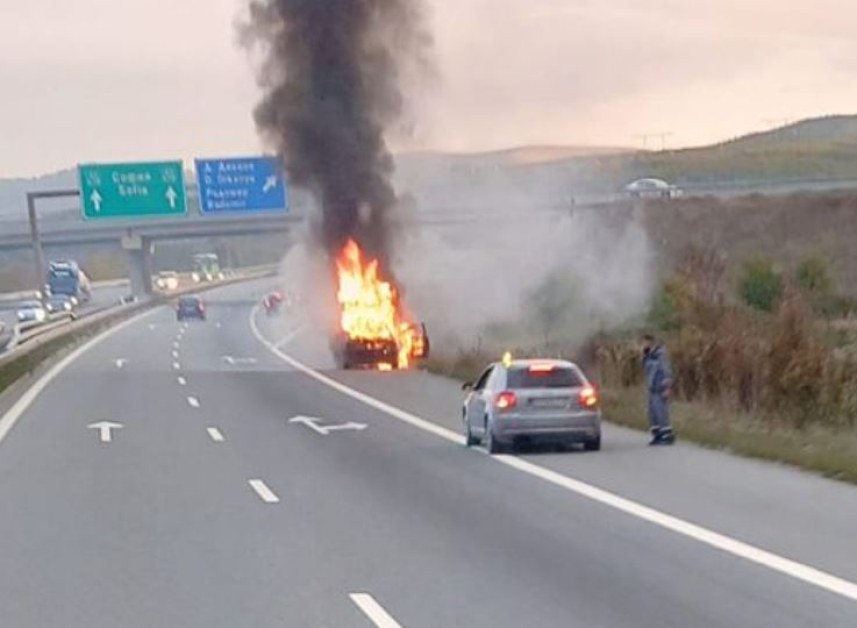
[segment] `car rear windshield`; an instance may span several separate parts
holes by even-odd
[[[184,297],[179,300],[179,305],[186,307],[194,307],[198,305],[200,299],[193,297]]]
[[[574,388],[583,386],[583,381],[576,370],[566,367],[556,367],[544,370],[530,367],[521,367],[508,370],[507,387],[511,389],[542,388]]]

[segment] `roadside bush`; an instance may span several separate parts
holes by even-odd
[[[694,281],[687,273],[677,273],[664,290],[671,297],[671,318],[678,326],[662,332],[672,363],[675,397],[688,402],[711,401],[764,417],[770,422],[786,424],[801,429],[810,424],[838,427],[854,425],[857,420],[857,355],[848,347],[838,350],[828,341],[832,328],[820,327],[807,298],[802,291],[791,289],[777,299],[772,313],[745,307],[720,304],[708,294],[708,303],[702,299]],[[605,336],[597,353],[600,372],[607,386],[628,387],[639,383],[640,365],[636,348],[628,343],[610,339]],[[750,275],[772,277],[766,264],[766,272]]]
[[[829,265],[826,260],[818,256],[809,256],[800,261],[795,271],[795,285],[806,295],[813,300],[831,297],[834,287]]]
[[[756,257],[745,262],[739,278],[739,295],[744,303],[760,311],[772,312],[777,301],[783,290],[783,281],[782,274],[776,269],[772,260],[765,257]]]

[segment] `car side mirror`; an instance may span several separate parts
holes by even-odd
[[[463,382],[461,389],[464,391],[469,392],[467,391],[472,391],[475,385],[471,382],[465,382],[464,384]]]

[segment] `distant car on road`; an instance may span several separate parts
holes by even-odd
[[[201,298],[194,295],[180,297],[176,306],[177,318],[178,322],[191,318],[202,320],[206,320],[206,310],[205,305]]]
[[[157,275],[155,282],[157,288],[163,291],[172,291],[178,289],[179,283],[178,273],[174,271],[163,271]]]
[[[475,383],[467,383],[462,387],[469,393],[464,402],[462,413],[466,444],[472,446],[483,443],[491,454],[500,453],[519,444],[548,442],[566,444],[581,443],[586,450],[595,451],[601,448],[601,416],[598,393],[579,367],[569,361],[540,359],[528,360],[505,359],[487,367]]]
[[[47,312],[40,301],[28,301],[21,305],[17,312],[17,321],[20,323],[26,323],[33,322],[40,323],[45,321],[48,317]]]
[[[672,199],[682,197],[683,191],[679,188],[663,180],[655,178],[644,178],[633,181],[625,187],[625,191],[633,198],[637,199],[650,198],[655,198]]]
[[[75,309],[77,304],[75,298],[68,295],[56,294],[49,297],[46,303],[46,309],[49,314],[58,314],[65,313],[73,315]]]

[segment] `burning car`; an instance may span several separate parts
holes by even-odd
[[[383,280],[380,275],[378,260],[365,260],[359,245],[353,240],[349,240],[336,260],[337,288],[337,299],[340,310],[339,328],[331,338],[331,350],[342,369],[365,368],[388,370],[407,368],[416,360],[427,358],[429,354],[429,341],[425,325],[408,321],[404,315],[398,292],[391,282]]]

